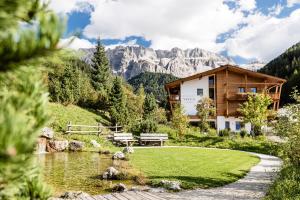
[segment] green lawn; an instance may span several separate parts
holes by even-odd
[[[136,149],[134,154],[130,155],[130,162],[136,169],[141,171],[153,185],[157,184],[161,180],[176,180],[180,181],[184,189],[199,188],[206,188],[219,186],[227,184],[241,178],[248,172],[251,167],[259,162],[259,158],[248,153],[229,150],[186,148],[152,148],[150,149]]]

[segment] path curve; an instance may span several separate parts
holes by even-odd
[[[151,195],[155,196],[159,199],[172,200],[253,200],[262,199],[265,195],[270,185],[275,178],[282,164],[281,159],[277,157],[263,154],[246,152],[257,156],[260,158],[260,162],[255,166],[252,167],[245,177],[233,183],[224,186],[208,189],[200,189],[190,190],[174,193],[160,192],[162,193],[151,192]],[[163,147],[153,147],[156,148],[179,148],[177,147],[186,148],[203,148],[201,147],[192,147],[170,146]],[[152,147],[133,147],[136,148],[154,148]]]

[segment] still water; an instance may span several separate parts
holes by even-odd
[[[44,179],[52,189],[55,195],[59,195],[66,191],[83,191],[92,194],[98,194],[107,192],[107,189],[111,187],[114,184],[121,182],[128,184],[131,184],[131,182],[119,181],[109,181],[101,180],[100,177],[103,173],[108,167],[116,165],[115,161],[113,162],[110,155],[102,155],[97,153],[85,152],[60,152],[62,153],[42,154],[38,154],[38,160],[42,167],[42,171],[44,176]],[[122,161],[116,161],[119,162],[124,162]]]

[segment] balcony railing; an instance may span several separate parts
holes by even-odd
[[[246,93],[232,92],[228,92],[227,99],[230,100],[247,100],[248,95],[252,93]],[[272,100],[279,100],[280,96],[280,94],[278,93],[268,93],[266,94],[270,96]],[[257,92],[260,93],[262,92]]]
[[[169,100],[172,101],[180,101],[180,96],[178,95],[169,95]]]

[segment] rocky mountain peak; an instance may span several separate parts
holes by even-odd
[[[203,71],[215,68],[225,64],[235,64],[232,59],[198,48],[184,50],[176,47],[169,50],[157,50],[140,46],[118,46],[112,49],[107,49],[106,53],[114,73],[122,76],[126,79],[129,79],[143,72],[167,73],[179,77],[184,77]],[[84,53],[83,59],[90,64],[94,49],[81,49]]]

